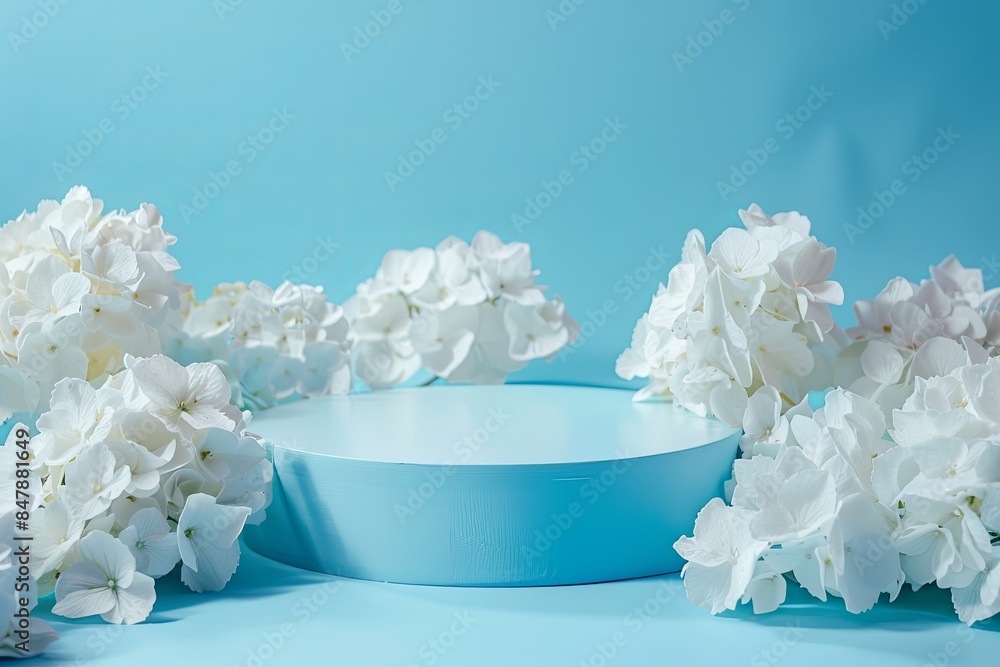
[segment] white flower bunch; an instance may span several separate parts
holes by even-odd
[[[6,399],[0,409],[0,420],[7,419],[13,411],[43,411],[55,384],[66,377],[83,379],[97,386],[122,369],[126,355],[146,356],[161,352],[160,327],[180,304],[181,287],[172,274],[180,267],[167,250],[177,239],[164,231],[156,207],[144,203],[138,210],[103,213],[103,203],[83,187],[74,187],[61,202],[42,201],[34,213],[25,212],[0,228],[0,365],[0,386]]]
[[[747,420],[769,421],[771,435],[751,444],[750,455],[735,462],[730,506],[716,497],[697,515],[693,538],[683,536],[674,547],[688,562],[682,572],[689,599],[714,613],[751,601],[757,614],[772,611],[784,601],[788,576],[817,598],[842,597],[847,610],[856,614],[870,609],[884,592],[892,601],[906,583],[915,590],[929,583],[949,589],[959,619],[970,624],[1000,613],[1000,379],[1000,363],[980,359],[921,384],[902,409],[895,412],[889,440],[881,407],[868,399],[841,389],[828,393],[825,406],[812,415],[804,404],[783,416],[761,409],[756,419],[748,409]]]
[[[214,361],[231,374],[234,387],[233,402],[241,408],[257,410],[275,405],[280,400],[297,397],[311,397],[334,393],[347,394],[352,386],[347,320],[339,306],[327,300],[322,288],[285,282],[275,290],[255,280],[248,285],[241,283],[219,285],[205,302],[196,302],[191,291],[186,294],[179,326],[175,326],[167,344],[168,354],[183,363]]]
[[[146,358],[126,357],[126,369],[111,376],[99,389],[77,377],[58,381],[51,395],[50,408],[37,419],[37,433],[30,442],[31,464],[40,486],[28,528],[32,539],[33,573],[42,592],[55,591],[54,613],[74,618],[98,614],[110,623],[135,623],[146,619],[155,601],[154,579],[170,573],[179,562],[181,580],[195,592],[223,589],[238,565],[240,549],[237,539],[245,523],[261,522],[270,499],[272,468],[259,441],[245,431],[250,417],[231,404],[231,386],[221,369],[207,362],[183,366],[160,354]]]
[[[448,381],[493,384],[503,383],[508,373],[521,369],[532,359],[549,358],[578,336],[578,327],[559,298],[545,299],[544,287],[534,284],[538,271],[532,268],[529,245],[522,243],[505,243],[492,234],[481,230],[470,244],[451,236],[436,247],[389,251],[374,278],[359,285],[356,292],[345,304],[352,343],[352,363],[356,376],[371,388],[382,388],[404,382],[422,368]]]
[[[906,583],[916,590],[930,583],[950,590],[958,618],[970,624],[1000,613],[1000,359],[992,355],[1000,333],[995,293],[985,293],[981,272],[964,268],[952,256],[932,271],[932,279],[916,285],[897,277],[876,299],[855,304],[859,325],[847,332],[856,341],[839,353],[833,375],[851,386],[828,393],[824,407],[813,414],[805,400],[790,409],[776,387],[766,385],[750,396],[740,421],[742,458],[735,462],[733,478],[727,488],[730,505],[716,498],[699,513],[692,538],[682,537],[674,547],[688,561],[682,573],[690,600],[714,613],[752,601],[755,613],[771,611],[783,602],[789,578],[818,598],[843,597],[846,609],[856,614],[870,609],[884,592],[892,601]]]
[[[229,580],[239,560],[238,536],[246,522],[259,522],[270,499],[271,466],[260,443],[246,432],[249,415],[232,404],[232,388],[223,371],[213,364],[180,365],[161,354],[192,290],[174,279],[178,264],[167,250],[177,239],[165,232],[157,208],[145,203],[137,211],[103,213],[103,203],[78,186],[62,202],[42,201],[35,213],[23,213],[0,230],[0,424],[21,420],[10,433],[31,433],[30,464],[34,474],[28,507],[0,511],[0,533],[11,538],[14,514],[28,513],[27,531],[32,539],[32,591],[56,596],[55,613],[74,618],[96,614],[113,623],[134,623],[147,618],[155,599],[154,580],[181,565],[181,578],[193,591],[218,590]],[[0,655],[19,655],[8,613],[7,597],[0,604]],[[55,638],[45,625],[34,620],[33,651]],[[14,469],[15,446],[9,441],[0,451],[4,472]],[[14,498],[13,488],[5,488],[4,498]]]
[[[991,349],[1000,344],[1000,288],[986,292],[981,269],[966,269],[953,255],[930,269],[931,279],[915,284],[901,277],[891,280],[883,291],[873,299],[858,301],[853,308],[859,324],[846,332],[854,342],[840,353],[837,381],[852,391],[877,401],[888,416],[910,396],[918,379],[944,375],[967,358],[964,348],[984,346]]]
[[[843,303],[842,286],[830,279],[837,253],[810,235],[810,220],[796,211],[768,216],[756,204],[738,212],[746,228],[727,228],[706,253],[705,239],[696,229],[687,235],[680,263],[671,269],[666,287],[661,284],[648,311],[634,328],[631,346],[618,359],[615,370],[623,379],[648,378],[650,383],[636,394],[636,400],[671,398],[699,416],[713,416],[733,426],[741,425],[749,400],[764,387],[773,388],[783,412],[800,401],[810,389],[828,385],[829,366],[820,347],[839,350],[841,333],[834,325],[829,306]]]

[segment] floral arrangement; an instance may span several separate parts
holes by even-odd
[[[327,300],[322,288],[285,282],[274,290],[256,280],[249,285],[239,283],[218,285],[206,302],[195,301],[192,289],[185,292],[180,325],[173,328],[167,344],[168,354],[186,363],[213,361],[228,373],[233,386],[233,402],[240,407],[254,411],[275,405],[278,401],[312,397],[328,394],[346,394],[352,389],[347,321],[341,307]]]
[[[671,285],[661,289],[618,365],[625,376],[651,377],[650,385],[638,396],[669,396],[698,414],[712,414],[744,430],[725,500],[714,498],[699,512],[692,537],[681,537],[674,547],[687,562],[682,572],[689,600],[714,614],[750,602],[756,614],[772,611],[784,601],[789,580],[818,598],[841,597],[848,612],[861,613],[873,607],[884,593],[893,601],[905,584],[916,590],[929,583],[950,590],[957,616],[969,625],[1000,613],[1000,364],[996,355],[1000,321],[996,315],[997,291],[985,292],[981,270],[963,268],[953,256],[931,269],[931,278],[918,285],[897,277],[873,300],[855,304],[858,325],[843,335],[827,317],[826,305],[839,302],[839,289],[826,280],[833,262],[828,250],[805,240],[809,221],[794,212],[769,218],[755,206],[741,213],[748,235],[727,230],[705,255],[700,234],[689,235],[681,267],[670,272]],[[753,317],[759,312],[785,323],[778,339],[764,338]],[[763,341],[767,350],[782,349],[786,364],[779,372],[752,349]],[[803,241],[811,256],[796,274],[797,259],[781,259],[782,254]],[[804,391],[833,385],[822,407],[813,412]],[[792,228],[800,240],[775,251],[765,238],[789,236],[782,228]],[[747,305],[751,317],[740,319],[737,301]],[[752,382],[744,384],[748,348]]]
[[[854,392],[877,401],[884,409],[888,418],[912,394],[917,380],[947,374],[954,368],[966,362],[965,347],[986,347],[991,349],[1000,343],[1000,290],[985,291],[981,269],[965,269],[953,255],[930,269],[932,278],[917,285],[901,277],[891,280],[883,291],[873,299],[856,302],[854,309],[858,324],[846,332],[853,342],[840,353],[838,367],[841,383]]]
[[[62,202],[42,201],[34,213],[25,212],[0,230],[0,322],[0,386],[6,399],[0,410],[0,420],[8,419],[13,411],[44,411],[55,384],[66,377],[85,379],[96,386],[123,368],[126,355],[146,356],[163,352],[160,327],[181,304],[181,286],[173,276],[179,265],[168,250],[177,240],[162,229],[162,219],[154,205],[145,204],[134,212],[116,211],[103,214],[103,201],[93,198],[85,187],[72,188]]]
[[[235,404],[254,411],[285,400],[351,392],[355,377],[374,390],[406,382],[422,369],[449,381],[488,384],[502,383],[508,373],[521,369],[531,360],[550,357],[577,338],[578,328],[560,298],[545,299],[545,287],[533,284],[538,272],[532,268],[529,245],[522,243],[505,244],[492,233],[479,232],[470,244],[450,236],[433,249],[393,250],[386,254],[374,278],[362,282],[342,308],[326,299],[321,288],[285,282],[274,291],[260,282],[219,285],[205,302],[196,301],[190,291],[183,292],[179,323],[172,328],[166,347],[171,356],[184,362],[213,361],[232,378]]]
[[[374,389],[404,382],[422,368],[449,381],[488,384],[503,383],[508,373],[521,369],[531,360],[551,356],[576,339],[579,329],[558,296],[548,301],[544,295],[545,288],[533,283],[538,271],[532,268],[529,245],[522,243],[505,244],[492,233],[480,231],[470,244],[454,237],[447,238],[434,249],[392,250],[384,257],[375,277],[360,284],[345,306],[350,328],[352,366],[357,377]]]
[[[220,284],[206,301],[197,301],[192,287],[175,280],[179,264],[168,251],[177,239],[164,231],[158,209],[147,203],[134,212],[107,212],[86,188],[75,187],[62,202],[46,201],[0,229],[0,420],[7,442],[0,450],[5,501],[0,514],[0,584],[20,574],[8,547],[16,535],[31,539],[29,610],[39,595],[55,593],[54,613],[73,618],[100,615],[106,622],[131,624],[147,619],[155,601],[155,580],[179,569],[180,580],[195,592],[222,590],[238,567],[242,527],[263,521],[270,498],[272,467],[263,443],[248,431],[252,413],[284,401],[352,391],[355,370],[372,389],[403,382],[422,367],[452,381],[497,383],[532,359],[550,356],[577,337],[577,327],[558,298],[547,300],[535,280],[528,246],[480,232],[470,245],[451,237],[434,249],[389,252],[375,278],[361,285],[344,309],[328,300],[321,287],[284,283],[274,290],[260,282]],[[14,596],[0,595],[0,656],[25,657],[19,642]],[[31,619],[33,653],[57,637],[41,620]]]
[[[839,283],[829,280],[837,253],[810,235],[810,220],[796,212],[768,216],[756,205],[738,212],[746,228],[727,228],[707,252],[703,234],[693,229],[685,241],[681,262],[671,269],[666,286],[661,285],[647,313],[637,322],[630,347],[618,359],[615,370],[623,379],[649,378],[649,384],[637,393],[636,400],[671,398],[699,416],[713,416],[730,425],[741,425],[750,399],[763,389],[767,395],[778,395],[785,408],[799,403],[811,389],[827,386],[831,368],[818,348],[829,348],[837,342],[829,336],[834,325],[829,305],[843,303],[843,291]]]
[[[0,515],[7,545],[15,532],[31,540],[32,605],[37,594],[55,593],[54,612],[72,618],[97,615],[112,623],[134,623],[146,619],[155,599],[154,579],[172,571],[179,562],[181,580],[194,591],[220,590],[228,581],[239,563],[238,537],[245,523],[261,521],[270,495],[271,465],[260,442],[246,432],[249,416],[232,403],[232,388],[222,369],[212,363],[182,365],[165,356],[172,324],[179,320],[188,288],[173,277],[179,266],[168,250],[176,239],[164,231],[156,207],[145,204],[135,211],[103,213],[103,203],[78,186],[60,202],[46,201],[0,229],[0,347],[0,387],[3,393],[0,415],[9,432],[4,450],[5,474],[19,466]],[[8,633],[6,647],[19,654]]]
[[[53,612],[71,617],[98,614],[111,623],[144,621],[155,599],[153,579],[169,573],[181,561],[181,580],[195,592],[221,590],[236,570],[241,549],[236,539],[246,522],[258,523],[269,500],[271,468],[261,444],[246,432],[247,416],[230,403],[231,387],[221,370],[211,363],[183,366],[162,355],[139,359],[127,358],[127,369],[111,377],[99,390],[81,379],[66,379],[55,385],[50,410],[37,418],[38,435],[32,439],[35,470],[41,482],[39,497],[45,505],[32,512],[29,534],[33,539],[33,557],[43,561],[35,570],[43,592],[54,587],[57,601]],[[94,568],[115,562],[117,571],[103,570],[103,581]],[[106,588],[109,596],[95,593]],[[109,608],[97,608],[98,600]]]

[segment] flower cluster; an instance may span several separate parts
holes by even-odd
[[[158,209],[146,203],[134,212],[103,212],[103,202],[77,186],[61,202],[43,201],[34,213],[24,213],[0,230],[0,422],[26,421],[12,432],[31,432],[31,573],[40,594],[56,593],[55,613],[75,617],[98,614],[111,623],[135,623],[147,617],[155,599],[154,580],[181,565],[180,577],[193,591],[218,590],[228,582],[239,560],[238,536],[245,523],[261,521],[270,497],[271,466],[260,443],[245,432],[249,417],[234,404],[232,387],[223,370],[212,364],[181,365],[164,356],[191,290],[174,278],[179,265],[168,251],[176,239],[164,231]],[[35,650],[54,637],[36,622]],[[7,471],[14,449],[10,444],[0,449],[0,462]],[[5,627],[0,652],[12,655],[10,627]],[[12,517],[5,509],[0,524],[5,537],[10,537]],[[0,624],[7,623],[7,607],[0,605]]]
[[[219,285],[205,302],[195,301],[191,289],[186,292],[179,325],[174,326],[166,344],[168,354],[183,363],[220,362],[220,367],[230,372],[234,390],[233,402],[240,407],[254,411],[275,405],[277,401],[297,397],[311,397],[333,393],[347,394],[352,386],[348,337],[348,323],[341,308],[327,299],[321,288],[284,282],[275,290],[255,280],[249,285],[239,283]]]
[[[992,388],[1000,383],[1000,363],[970,364],[939,380],[942,386],[970,383],[970,403],[951,407],[936,387],[910,397],[905,408],[897,411],[892,433],[900,442],[882,437],[886,429],[880,405],[842,389],[827,394],[825,407],[810,415],[807,407],[779,418],[779,432],[761,452],[736,461],[730,507],[717,497],[698,514],[693,538],[682,537],[674,547],[688,561],[682,573],[690,600],[715,613],[752,600],[755,613],[773,611],[785,598],[787,575],[822,601],[829,595],[842,597],[847,610],[856,614],[870,609],[884,592],[892,601],[906,583],[916,590],[929,582],[950,590],[958,618],[969,624],[1000,613],[1000,422],[1000,395]],[[962,420],[981,426],[975,437],[957,436],[944,418],[915,438],[899,437],[899,425],[916,419],[929,426],[942,410],[963,412]],[[937,406],[927,409],[926,399]]]
[[[374,389],[401,383],[423,368],[437,376],[455,382],[502,383],[508,373],[521,369],[531,360],[550,356],[576,339],[579,329],[558,297],[547,301],[543,288],[534,282],[538,272],[532,268],[529,246],[523,243],[504,243],[494,235],[481,230],[470,244],[454,237],[447,238],[434,249],[396,250],[388,252],[374,278],[363,282],[345,305],[352,343],[352,363],[356,377]]]
[[[550,356],[577,337],[577,329],[560,299],[546,300],[526,244],[507,244],[482,231],[470,245],[450,237],[436,248],[389,252],[376,278],[361,285],[346,311],[327,299],[321,288],[284,283],[274,290],[259,282],[220,285],[205,302],[196,301],[193,288],[174,279],[178,264],[167,250],[177,240],[165,232],[156,208],[145,203],[138,211],[103,213],[103,203],[78,186],[60,203],[47,201],[0,228],[0,424],[30,432],[32,577],[40,594],[55,593],[54,613],[76,618],[95,614],[112,623],[136,623],[148,617],[155,599],[155,580],[180,567],[180,579],[194,591],[220,590],[239,565],[239,536],[245,524],[260,522],[269,503],[272,467],[259,440],[247,432],[251,412],[287,399],[351,391],[354,368],[371,387],[403,382],[421,367],[455,381],[499,382],[532,359]],[[0,603],[0,655],[17,655],[8,607],[6,597]],[[32,620],[36,649],[55,637],[44,624]],[[0,537],[12,537],[13,514],[0,513]],[[0,581],[8,577],[9,553],[0,550]],[[6,466],[14,448],[0,447],[0,465]]]
[[[13,411],[43,411],[54,385],[65,377],[83,379],[97,386],[122,369],[126,355],[145,356],[162,352],[160,327],[180,304],[181,285],[173,277],[179,265],[167,250],[177,239],[163,231],[161,218],[155,206],[144,203],[138,210],[103,213],[103,201],[93,198],[85,187],[72,188],[62,202],[42,201],[34,213],[25,212],[0,229],[0,372],[0,390],[12,399],[0,408],[0,420],[7,419]]]
[[[931,583],[950,590],[957,617],[969,624],[1000,614],[1000,358],[993,355],[998,323],[993,297],[984,292],[981,272],[966,269],[949,257],[919,287],[897,277],[876,299],[855,304],[859,325],[848,332],[856,340],[835,359],[834,377],[851,388],[828,392],[824,406],[814,413],[805,400],[789,409],[775,387],[765,386],[749,398],[741,421],[743,457],[736,461],[727,492],[730,504],[715,498],[698,514],[693,537],[682,537],[674,547],[688,561],[682,573],[690,600],[714,613],[751,601],[756,614],[771,611],[783,602],[789,578],[818,598],[842,597],[847,610],[856,614],[870,609],[884,592],[893,600],[905,584],[917,589]]]
[[[846,331],[854,342],[841,352],[838,367],[838,381],[854,392],[877,401],[890,417],[893,409],[900,407],[913,390],[916,379],[948,374],[950,368],[964,359],[963,341],[970,339],[974,345],[992,348],[1000,344],[1000,290],[985,291],[982,270],[965,268],[953,255],[930,269],[931,279],[915,284],[901,277],[894,278],[874,299],[858,301],[853,308],[859,325]]]
[[[230,404],[231,388],[223,372],[211,363],[196,363],[185,367],[162,355],[139,359],[126,357],[126,369],[113,375],[98,389],[80,378],[65,378],[54,385],[49,409],[38,418],[30,445],[32,468],[39,484],[28,534],[32,539],[33,573],[42,592],[55,591],[54,613],[74,618],[97,614],[110,623],[136,623],[148,617],[155,599],[154,580],[172,571],[181,562],[181,580],[194,591],[214,591],[223,588],[237,567],[241,548],[236,540],[245,523],[260,522],[270,498],[271,466],[260,443],[246,432],[249,415]]]
[[[637,322],[630,347],[617,359],[616,372],[625,379],[648,378],[650,383],[636,394],[636,399],[671,398],[699,416],[713,416],[733,426],[741,424],[749,399],[764,387],[774,388],[787,408],[801,400],[810,389],[825,386],[831,368],[816,348],[824,346],[840,349],[829,305],[843,302],[843,291],[839,283],[829,280],[837,253],[810,235],[810,220],[796,212],[768,216],[755,204],[739,213],[746,229],[727,228],[706,253],[705,239],[696,229],[687,234],[681,262],[670,271],[667,286],[661,285],[648,312]]]

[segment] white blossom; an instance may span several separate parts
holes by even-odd
[[[394,250],[387,254],[374,278],[361,283],[344,308],[349,325],[351,365],[355,376],[370,388],[382,388],[407,381],[422,368],[449,381],[491,384],[502,383],[510,373],[520,369],[531,360],[551,357],[578,337],[578,327],[559,298],[545,299],[544,288],[534,283],[538,271],[532,268],[529,246],[523,243],[504,243],[490,232],[480,231],[470,244],[450,236],[433,249],[423,247],[413,251]]]
[[[780,399],[779,415],[803,400],[810,389],[822,388],[833,371],[828,360],[840,350],[839,330],[834,326],[829,307],[843,302],[841,285],[829,279],[837,253],[809,235],[809,220],[795,212],[769,217],[755,204],[740,215],[747,229],[731,228],[724,231],[706,254],[704,237],[695,230],[688,234],[680,262],[670,270],[667,284],[659,287],[648,312],[637,322],[630,347],[619,357],[615,370],[623,379],[648,378],[648,384],[636,394],[636,400],[672,399],[699,416],[713,416],[733,426],[742,425],[748,400],[764,387],[773,387]]]
[[[197,493],[188,497],[178,521],[176,536],[178,541],[180,557],[183,563],[181,578],[195,592],[221,590],[235,571],[239,562],[240,548],[236,539],[240,533],[250,512],[248,507],[219,505],[211,495]]]
[[[74,187],[61,202],[42,201],[35,212],[26,212],[0,229],[0,345],[6,361],[35,384],[37,401],[32,410],[45,411],[53,386],[65,378],[79,378],[98,386],[123,367],[126,355],[146,356],[163,351],[162,324],[180,308],[183,287],[172,274],[180,267],[168,251],[176,239],[163,231],[161,218],[153,205],[143,204],[138,210],[104,212],[103,201],[92,198],[87,188]]]
[[[700,265],[697,270],[671,271],[670,280],[706,274],[697,299],[680,287],[668,308],[662,304],[675,289],[661,287],[651,310],[636,326],[631,348],[620,357],[617,368],[622,377],[649,377],[645,394],[672,397],[693,412],[742,426],[741,457],[725,490],[730,506],[715,498],[704,510],[695,525],[695,538],[681,538],[674,547],[686,559],[685,582],[691,601],[716,613],[739,602],[753,603],[756,614],[772,610],[783,602],[787,575],[817,598],[839,597],[852,614],[867,611],[886,593],[891,602],[906,583],[915,589],[931,584],[950,590],[958,618],[970,624],[1000,613],[1000,407],[1000,292],[986,293],[980,269],[966,269],[952,256],[931,269],[931,279],[918,284],[896,277],[877,297],[854,304],[858,325],[847,331],[848,345],[830,319],[827,306],[843,299],[839,286],[828,281],[835,253],[810,237],[808,222],[796,214],[780,221],[754,207],[740,213],[755,244],[741,233],[726,232],[704,259],[692,251],[681,261]],[[752,568],[718,570],[725,546],[742,534],[763,545]],[[827,392],[824,407],[813,413],[803,399],[803,388],[822,388],[821,379],[848,387]],[[715,525],[725,525],[726,536],[709,543],[702,515],[718,517]],[[742,382],[744,353],[750,359],[753,382]],[[733,288],[757,283],[767,285],[764,292]],[[667,314],[665,327],[655,325],[653,311]],[[748,399],[732,389],[739,384],[747,388]]]
[[[766,542],[757,541],[751,536],[747,523],[749,512],[739,508],[727,507],[720,499],[713,499],[697,516],[693,538],[682,537],[674,547],[688,562],[682,571],[686,591],[690,600],[700,607],[708,609],[714,614],[727,609],[734,609],[752,581],[756,562],[767,546]]]
[[[97,531],[84,538],[80,543],[81,560],[67,568],[60,577],[56,586],[57,602],[52,612],[71,618],[78,618],[98,614],[109,623],[120,624],[133,624],[145,620],[151,611],[155,600],[154,582],[152,578],[136,570],[135,559],[123,543],[106,533]]]

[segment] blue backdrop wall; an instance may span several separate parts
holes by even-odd
[[[86,3],[79,0],[6,0],[0,7],[0,135],[2,220],[84,183],[115,209],[156,202],[176,236],[182,277],[205,294],[215,282],[251,279],[321,283],[338,302],[371,274],[388,248],[432,245],[450,233],[469,238],[481,227],[531,245],[544,282],[564,298],[585,329],[577,350],[550,364],[537,363],[517,376],[614,384],[615,359],[693,225],[712,235],[738,221],[736,210],[757,201],[769,212],[797,209],[812,217],[815,235],[840,250],[837,276],[851,300],[873,296],[897,273],[916,280],[949,252],[985,272],[988,287],[1000,285],[1000,230],[993,212],[1000,137],[997,128],[1000,4],[930,0],[822,2],[743,0],[677,2],[581,0],[277,2],[245,0]],[[836,314],[842,326],[854,321],[848,306]]]

